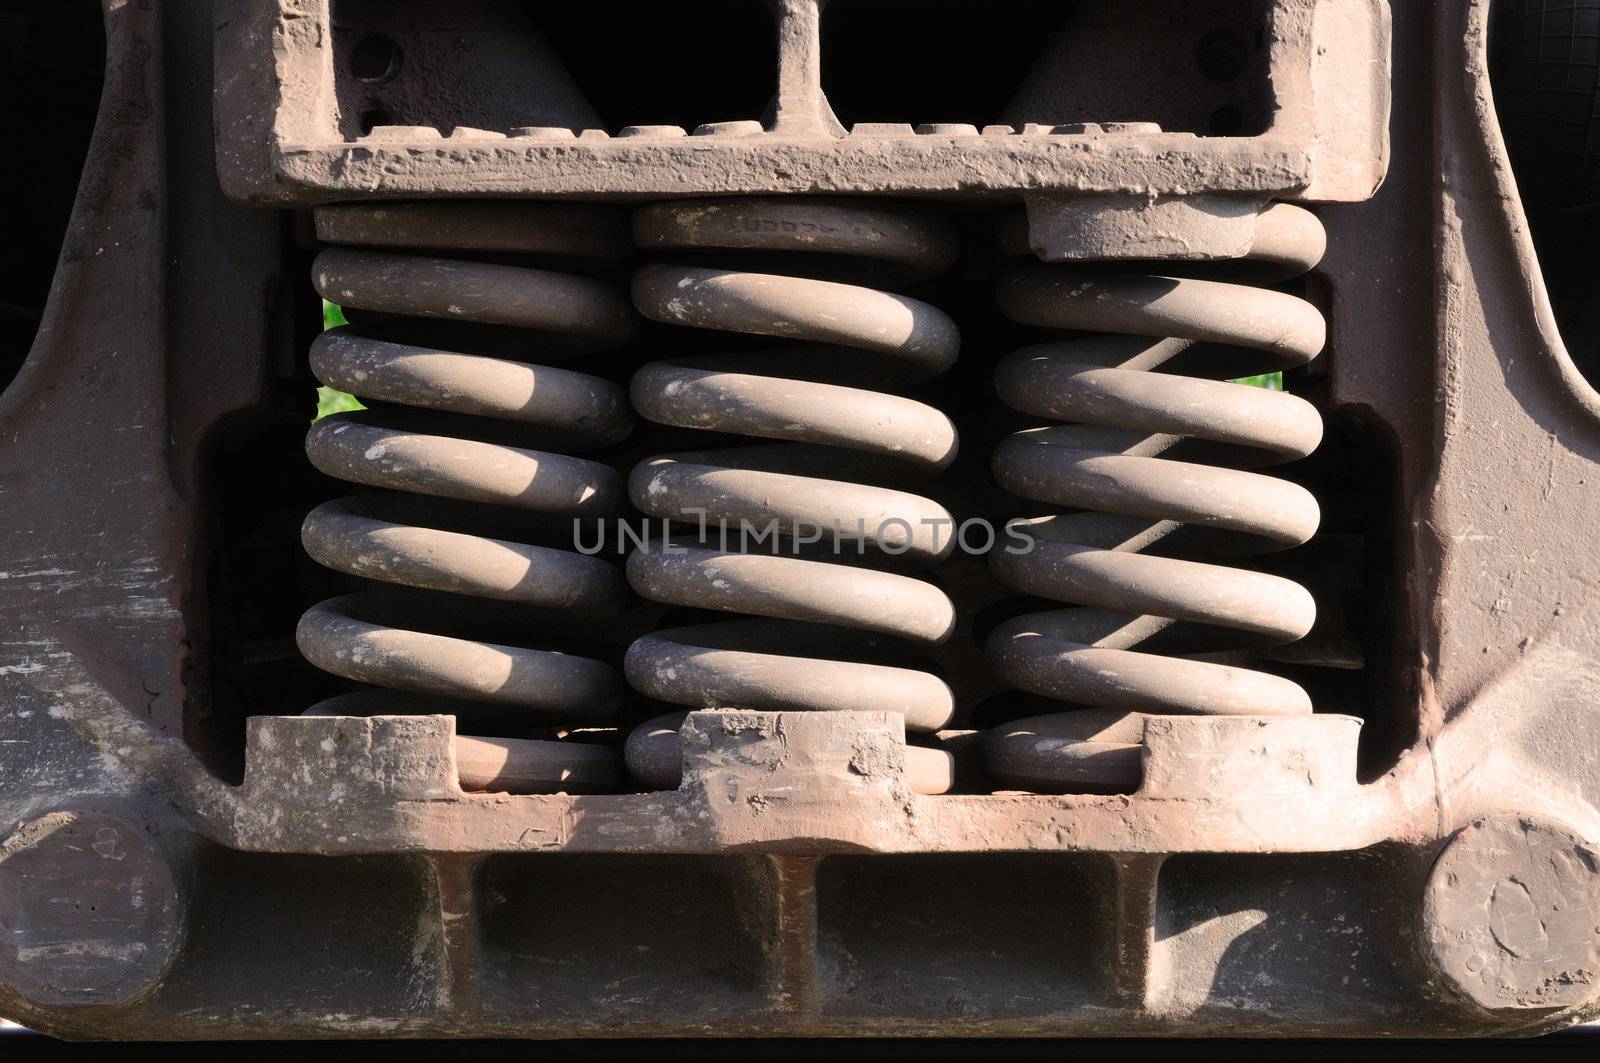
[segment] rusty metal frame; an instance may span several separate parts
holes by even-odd
[[[1282,103],[1264,134],[1199,143],[1192,134],[1120,128],[993,125],[983,130],[868,123],[847,132],[834,118],[821,84],[821,4],[814,0],[776,1],[775,106],[770,124],[753,130],[744,122],[693,130],[633,126],[615,136],[606,130],[385,127],[352,142],[340,135],[333,105],[331,0],[221,4],[217,51],[229,74],[218,91],[219,169],[230,196],[268,206],[332,199],[452,196],[671,196],[714,193],[949,193],[1042,190],[1162,195],[1204,190],[1316,201],[1362,198],[1381,181],[1384,161],[1386,7],[1378,0],[1269,0],[1272,92]]]
[[[684,784],[675,792],[602,796],[467,794],[457,785],[451,717],[263,718],[251,722],[244,784],[230,785],[184,742],[192,654],[204,622],[204,439],[267,392],[273,360],[294,357],[282,319],[288,253],[278,217],[227,202],[212,185],[204,70],[211,26],[171,5],[106,4],[109,58],[102,116],[39,344],[0,404],[0,917],[44,946],[0,949],[0,1013],[68,1038],[345,1036],[1530,1034],[1600,1015],[1594,958],[1600,911],[1594,563],[1580,547],[1599,517],[1600,398],[1570,365],[1537,280],[1484,69],[1486,1],[1396,10],[1393,159],[1371,139],[1319,141],[1313,124],[1231,144],[1161,134],[343,143],[317,138],[311,97],[285,90],[296,46],[315,56],[327,4],[218,2],[220,165],[227,191],[256,205],[398,195],[666,194],[689,191],[952,191],[971,160],[1010,194],[1044,188],[1362,201],[1324,211],[1334,241],[1325,264],[1336,356],[1329,389],[1334,406],[1359,412],[1390,439],[1403,595],[1394,603],[1401,749],[1376,780],[1356,779],[1356,720],[1149,720],[1143,736],[1144,785],[1118,796],[922,796],[904,783],[904,729],[896,716],[699,712],[685,726]],[[804,33],[784,38],[797,122],[817,114]],[[1332,9],[1360,23],[1379,3],[1281,0],[1280,12]],[[179,288],[204,276],[225,318]]]

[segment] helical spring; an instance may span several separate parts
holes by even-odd
[[[936,472],[954,460],[958,440],[951,420],[927,404],[862,386],[861,367],[876,360],[901,379],[933,378],[955,363],[960,334],[949,316],[925,302],[858,284],[805,277],[802,261],[849,261],[882,274],[931,276],[951,266],[956,235],[943,219],[906,208],[815,200],[740,199],[651,205],[634,214],[635,241],[656,252],[715,252],[708,265],[660,262],[643,267],[631,286],[635,305],[649,319],[687,327],[801,341],[805,344],[746,354],[697,357],[647,364],[633,378],[630,397],[641,416],[662,424],[780,442],[652,458],[633,469],[629,495],[646,514],[707,529],[705,536],[675,551],[639,549],[628,558],[628,579],[642,596],[663,603],[742,614],[749,619],[663,630],[636,640],[624,665],[631,685],[655,699],[692,707],[774,710],[852,710],[900,713],[911,732],[936,732],[954,712],[951,691],[939,677],[920,669],[881,663],[882,642],[928,648],[949,637],[955,609],[941,589],[911,575],[883,570],[886,555],[925,565],[950,552],[950,514],[925,496],[877,484],[863,465],[878,461],[912,474]],[[630,737],[626,757],[636,778],[676,786],[676,717],[647,722]],[[862,558],[797,556],[743,541],[742,530],[770,524],[791,544],[816,537],[833,545],[840,530],[867,548]],[[950,786],[950,757],[938,750],[909,747],[907,768],[912,788],[932,794]],[[770,273],[718,266],[748,253],[784,255],[793,272]]]
[[[1025,414],[1067,423],[1017,432],[993,454],[993,474],[1010,494],[1072,510],[1017,523],[1036,546],[990,554],[995,575],[1017,591],[1075,606],[1017,617],[998,626],[986,641],[988,658],[1003,680],[1028,693],[1074,704],[1079,710],[1015,721],[988,734],[984,748],[987,769],[1004,785],[1047,791],[1127,790],[1138,784],[1141,714],[1296,715],[1313,711],[1307,692],[1290,680],[1248,668],[1238,651],[1296,641],[1310,631],[1316,612],[1310,593],[1288,579],[1204,560],[1300,545],[1315,533],[1321,516],[1315,498],[1301,486],[1244,469],[1298,459],[1315,450],[1323,432],[1318,409],[1299,397],[1227,379],[1308,363],[1324,347],[1325,323],[1315,305],[1295,295],[1204,274],[1286,279],[1312,269],[1326,246],[1318,219],[1301,208],[1278,203],[1261,213],[1249,261],[1145,270],[1083,265],[1034,265],[1002,278],[997,295],[1004,314],[1027,325],[1073,330],[1074,337],[1015,350],[999,364],[994,382],[1004,404]]]
[[[459,204],[331,207],[317,211],[317,234],[332,245],[314,261],[314,287],[329,301],[391,318],[389,330],[340,327],[322,333],[311,348],[312,371],[323,384],[361,397],[369,410],[327,417],[312,426],[305,445],[313,465],[330,476],[396,493],[330,501],[308,514],[301,533],[306,550],[321,564],[350,575],[412,590],[353,594],[323,602],[303,615],[296,634],[301,653],[323,670],[378,688],[339,696],[308,710],[321,716],[451,712],[461,727],[534,732],[606,721],[619,708],[625,686],[614,668],[583,656],[436,631],[452,612],[479,617],[494,599],[519,618],[533,610],[573,617],[603,617],[619,611],[628,594],[618,566],[569,550],[529,544],[467,530],[469,510],[511,515],[514,529],[537,513],[576,518],[611,514],[624,500],[621,475],[597,461],[479,438],[494,424],[518,441],[545,430],[567,451],[616,442],[634,422],[620,387],[588,374],[390,338],[414,338],[428,320],[510,327],[557,348],[602,350],[625,344],[636,333],[637,317],[618,289],[589,277],[505,262],[527,257],[590,260],[631,253],[625,230],[597,211],[558,204]],[[604,790],[617,783],[615,751],[583,742],[460,736],[455,750],[462,786],[528,792]]]

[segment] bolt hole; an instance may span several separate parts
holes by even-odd
[[[362,37],[355,45],[351,53],[350,68],[356,78],[365,83],[381,83],[392,79],[398,72],[401,62],[401,50],[393,40],[381,34],[373,33]]]
[[[1242,131],[1244,124],[1243,113],[1235,106],[1222,106],[1213,111],[1208,121],[1208,132],[1214,136],[1236,136]]]
[[[362,135],[370,134],[377,127],[397,124],[391,114],[385,109],[381,107],[371,107],[361,112],[359,120]]]
[[[1202,37],[1197,50],[1197,61],[1200,69],[1208,79],[1218,83],[1227,83],[1237,80],[1244,72],[1249,62],[1249,51],[1245,42],[1236,34],[1221,30],[1214,30]]]

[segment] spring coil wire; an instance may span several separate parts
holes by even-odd
[[[898,712],[910,732],[937,732],[954,712],[950,688],[929,671],[881,659],[942,642],[954,629],[954,607],[940,587],[901,570],[933,565],[952,550],[950,514],[937,502],[883,482],[937,473],[957,455],[956,428],[942,411],[884,389],[937,376],[956,362],[961,339],[952,319],[928,303],[859,283],[801,275],[808,271],[918,279],[949,269],[958,246],[954,229],[938,216],[892,204],[753,198],[663,203],[635,213],[634,240],[649,253],[682,254],[696,264],[662,261],[645,266],[632,282],[633,303],[645,317],[671,325],[795,341],[776,349],[654,362],[636,372],[629,393],[640,416],[664,425],[751,438],[751,444],[653,457],[635,467],[628,487],[634,505],[649,515],[705,530],[674,550],[642,549],[629,556],[626,575],[637,593],[660,603],[739,614],[744,619],[659,630],[631,644],[624,664],[629,683],[652,698],[680,706],[776,710]],[[678,715],[651,720],[631,735],[625,756],[634,775],[662,786],[676,785]],[[913,746],[907,750],[911,787],[930,794],[949,788],[952,769],[947,753]],[[837,529],[865,544],[858,557],[809,554],[802,547],[815,535],[828,548]],[[771,523],[791,550],[750,543],[740,532]],[[725,268],[755,258],[763,269]],[[795,264],[791,271],[767,272],[773,262]]]
[[[1306,364],[1325,342],[1325,319],[1304,298],[1238,279],[1279,281],[1310,271],[1325,251],[1325,231],[1312,213],[1277,203],[1258,216],[1255,242],[1245,262],[1171,264],[1161,268],[1035,264],[1003,276],[997,291],[1002,312],[1022,324],[1072,332],[1067,338],[1016,349],[998,364],[994,385],[1008,408],[1055,423],[1005,438],[992,457],[992,472],[1006,492],[1064,510],[1016,523],[1037,540],[1034,550],[991,553],[991,570],[1017,592],[1071,605],[1003,621],[987,638],[986,653],[1002,680],[1029,694],[1069,703],[1077,710],[1021,719],[990,731],[983,744],[986,768],[1004,786],[1046,791],[1128,790],[1138,785],[1142,714],[1281,716],[1311,713],[1308,693],[1293,681],[1250,668],[1239,652],[1296,641],[1311,629],[1316,611],[1310,593],[1291,580],[1217,562],[1221,559],[1304,544],[1319,527],[1319,504],[1305,488],[1249,469],[1303,458],[1317,448],[1324,429],[1318,409],[1299,397],[1227,379]]]
[[[626,497],[621,475],[604,464],[567,453],[481,438],[550,437],[563,452],[606,446],[626,437],[634,420],[619,386],[583,372],[396,339],[440,321],[526,330],[530,341],[566,355],[617,349],[636,335],[638,318],[616,286],[586,276],[523,265],[530,258],[591,263],[625,258],[633,252],[620,219],[592,208],[555,204],[451,204],[338,205],[317,210],[317,235],[331,245],[313,263],[314,286],[324,298],[387,323],[387,329],[335,328],[321,334],[311,348],[311,369],[323,385],[356,394],[370,409],[323,418],[309,430],[305,450],[314,466],[330,476],[387,492],[340,499],[317,507],[304,520],[301,539],[312,558],[333,570],[407,591],[366,591],[322,602],[303,614],[296,640],[305,657],[324,670],[375,688],[335,697],[307,711],[321,716],[437,712],[455,714],[462,728],[540,732],[606,722],[619,710],[626,687],[614,667],[581,655],[445,633],[453,613],[480,617],[497,602],[515,632],[534,615],[591,619],[616,615],[628,597],[618,566],[571,550],[474,533],[461,514],[486,509],[518,519],[600,517],[618,512]],[[597,743],[463,735],[455,746],[462,786],[528,792],[608,790],[619,778],[616,752]]]

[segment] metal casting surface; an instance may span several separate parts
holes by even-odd
[[[232,0],[106,4],[105,96],[38,336],[0,406],[0,1014],[65,1038],[1161,1035],[1532,1035],[1600,1015],[1600,573],[1587,539],[1600,521],[1600,398],[1561,345],[1497,125],[1487,68],[1488,3],[1386,5],[1378,0],[1167,0],[905,5],[876,0],[543,4],[488,0]],[[348,408],[309,423],[318,385]]]

